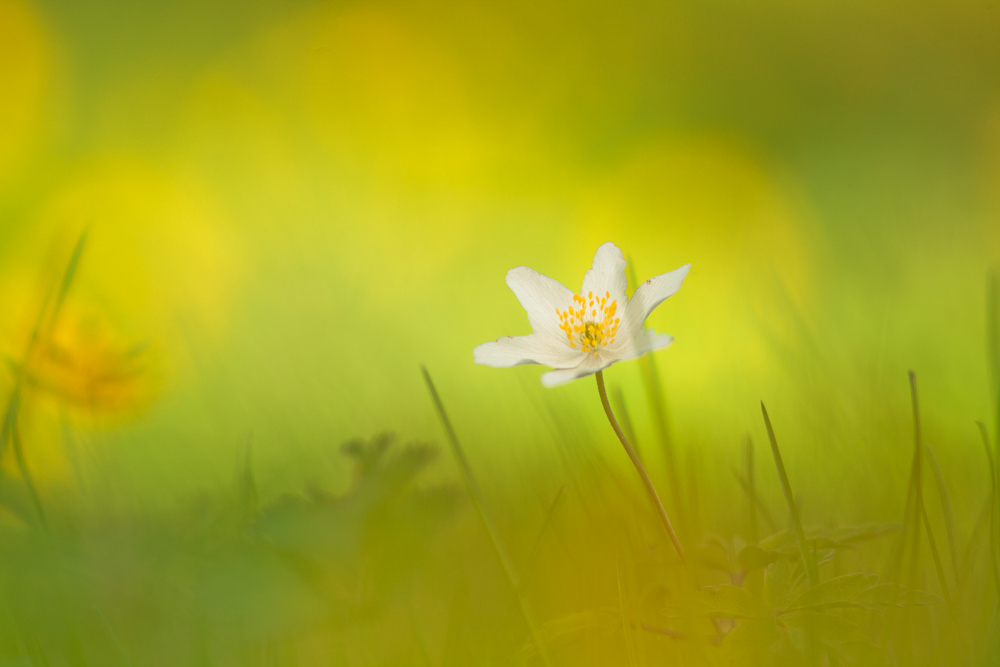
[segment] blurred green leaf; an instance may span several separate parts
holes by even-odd
[[[878,584],[878,576],[861,573],[854,573],[830,579],[805,592],[788,605],[785,611],[790,612],[811,609],[815,610],[838,607],[862,607],[873,608],[889,606],[923,606],[941,603],[941,598],[924,592],[911,590],[903,586],[891,583]]]
[[[707,542],[697,545],[692,551],[692,555],[693,559],[705,568],[717,570],[728,573],[732,570],[732,566],[727,547],[719,540],[710,538]]]
[[[818,530],[813,529],[806,531],[806,541],[811,547],[814,543],[817,549],[853,549],[858,544],[881,538],[898,531],[901,526],[897,523],[873,523],[856,526],[849,526]],[[759,545],[763,550],[786,552],[791,555],[797,550],[794,535],[791,531],[785,529],[772,534],[760,540]]]
[[[901,585],[892,583],[877,585],[860,593],[855,600],[860,605],[869,607],[890,606],[906,607],[911,606],[925,606],[938,604],[943,601],[941,597],[921,591],[911,590]]]
[[[737,586],[724,584],[716,587],[708,587],[700,589],[696,598],[696,608],[698,613],[715,618],[764,618],[770,614],[760,599],[755,597],[745,589]]]
[[[763,594],[764,602],[770,610],[777,610],[783,607],[791,592],[792,581],[791,576],[791,568],[788,559],[781,558],[768,566],[765,571]]]
[[[853,645],[867,643],[867,638],[857,625],[836,614],[826,613],[807,613],[786,618],[782,621],[789,632],[789,639],[799,652],[805,655],[811,654],[813,642],[840,655],[844,650],[844,645]]]
[[[446,487],[417,490],[414,485],[417,477],[435,459],[436,453],[430,446],[416,445],[394,448],[394,437],[382,434],[368,442],[352,441],[342,449],[356,464],[354,485],[344,496],[333,496],[316,491],[305,497],[287,496],[262,511],[255,525],[255,533],[277,548],[302,554],[321,561],[333,560],[349,566],[373,549],[381,554],[395,557],[404,552],[411,557],[419,553],[418,544],[430,538],[429,530],[452,506],[456,495]]]
[[[876,585],[878,576],[861,573],[854,573],[833,578],[822,582],[806,591],[788,605],[787,612],[799,609],[814,609],[846,603],[855,602],[860,594]]]
[[[900,524],[894,523],[874,523],[857,526],[848,526],[826,530],[816,535],[825,537],[832,541],[845,544],[856,544],[870,541],[884,537],[896,532],[900,529]]]
[[[594,633],[611,636],[622,631],[622,623],[620,611],[610,608],[598,608],[585,611],[571,613],[542,623],[539,629],[540,635],[547,645],[554,648],[573,645],[585,637],[589,637]],[[533,656],[538,654],[537,648],[533,641],[528,641],[522,648],[523,654]]]
[[[215,554],[205,562],[196,576],[193,587],[194,595],[203,618],[211,626],[235,631],[244,630],[263,635],[279,634],[290,631],[301,625],[315,623],[327,610],[326,604],[312,583],[305,579],[283,559],[262,549],[240,545]]]
[[[774,551],[767,551],[755,545],[749,545],[740,550],[737,558],[742,572],[751,572],[756,570],[765,568],[785,556],[784,554]]]
[[[733,630],[726,634],[723,643],[724,653],[729,660],[729,664],[751,664],[755,659],[762,664],[771,664],[771,658],[782,641],[782,635],[774,618],[753,618],[742,620]]]

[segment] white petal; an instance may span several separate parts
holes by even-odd
[[[534,333],[559,338],[567,349],[571,350],[565,333],[559,328],[560,324],[557,309],[565,310],[572,302],[574,294],[570,289],[553,279],[523,265],[507,272],[506,282],[525,310]]]
[[[548,387],[554,387],[571,381],[578,378],[595,373],[610,365],[614,361],[608,361],[600,356],[588,355],[574,368],[559,369],[544,373],[541,377],[542,384]]]
[[[591,295],[599,299],[609,294],[609,300],[617,300],[620,309],[624,304],[628,280],[625,273],[626,263],[621,250],[613,243],[607,242],[600,246],[596,252],[591,269],[587,271],[584,277],[580,296],[589,299]]]
[[[480,345],[473,349],[475,363],[494,367],[503,368],[524,364],[538,364],[561,368],[571,367],[579,363],[583,356],[582,352],[537,334],[501,338],[494,342],[488,342]]]
[[[678,291],[690,269],[691,265],[687,264],[675,270],[652,278],[640,284],[626,306],[623,325],[626,331],[638,335],[642,325],[654,308],[670,296]]]
[[[643,355],[649,352],[669,346],[674,341],[673,337],[667,334],[659,334],[651,329],[644,329],[637,335],[630,339],[630,344],[619,351],[614,360],[615,362],[632,359]]]

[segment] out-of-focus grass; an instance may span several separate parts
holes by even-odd
[[[997,286],[984,290],[984,278],[1000,261],[1000,18],[989,5],[855,3],[823,6],[621,3],[612,8],[562,2],[480,5],[446,2],[87,2],[0,0],[0,348],[9,362],[0,400],[10,397],[38,310],[62,275],[80,229],[90,229],[86,251],[57,323],[34,357],[18,420],[23,463],[38,495],[33,501],[10,441],[0,463],[0,659],[10,664],[471,665],[540,661],[524,617],[534,618],[553,664],[927,664],[993,664],[997,651],[999,480],[982,447],[1000,448]],[[472,366],[472,346],[528,327],[501,277],[512,266],[526,264],[575,286],[595,246],[618,242],[644,277],[692,261],[686,287],[654,315],[650,325],[676,335],[674,348],[606,372],[613,406],[646,465],[692,557],[691,579],[676,562],[587,381],[544,391],[533,367],[499,371]],[[418,368],[429,366],[518,582],[514,591],[451,456]],[[768,407],[819,584],[809,590],[758,404]],[[914,440],[909,368],[920,388],[920,440]]]
[[[981,426],[989,466],[985,490],[955,516],[949,481],[924,438],[914,373],[910,374],[913,452],[909,486],[902,508],[867,508],[863,525],[829,518],[822,525],[804,525],[799,512],[818,492],[794,495],[767,410],[763,416],[777,474],[760,476],[752,445],[730,462],[729,475],[705,474],[690,460],[676,460],[688,470],[675,510],[686,510],[680,535],[689,556],[680,560],[619,452],[606,450],[609,432],[565,417],[557,406],[545,417],[558,458],[528,463],[519,481],[509,467],[497,467],[485,476],[494,485],[516,480],[535,495],[506,505],[503,494],[484,494],[474,468],[426,371],[427,409],[438,411],[467,492],[433,474],[439,449],[429,444],[403,444],[390,434],[329,446],[327,468],[353,471],[345,488],[316,470],[311,483],[278,496],[262,496],[251,441],[233,463],[232,482],[170,507],[146,510],[103,500],[116,483],[80,465],[72,451],[85,430],[67,418],[62,436],[67,456],[75,457],[77,488],[39,492],[24,452],[20,423],[31,418],[30,405],[45,398],[68,405],[73,400],[41,381],[84,246],[81,238],[62,278],[55,282],[16,373],[2,432],[18,470],[3,475],[0,499],[7,516],[0,538],[5,563],[2,598],[8,621],[0,635],[0,656],[11,664],[358,664],[691,664],[835,664],[880,665],[992,664],[998,639],[996,574],[997,518],[996,473],[987,431]],[[89,383],[92,410],[111,408],[100,384]],[[647,386],[650,409],[663,413],[666,407],[653,382]],[[858,475],[859,483],[892,476],[891,469]],[[874,521],[901,511],[901,523]],[[760,532],[757,514],[769,525]]]

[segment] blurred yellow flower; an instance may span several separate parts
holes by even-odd
[[[474,350],[474,363],[498,367],[509,367],[522,364],[543,364],[557,369],[542,375],[542,384],[552,387],[598,372],[616,362],[634,358],[669,345],[674,338],[643,327],[644,322],[655,307],[679,290],[690,268],[689,264],[641,283],[630,299],[626,294],[628,282],[625,272],[626,262],[621,250],[614,243],[606,242],[597,249],[591,269],[586,272],[580,294],[576,294],[557,281],[527,267],[518,267],[507,272],[506,282],[527,312],[533,333],[525,336],[509,336],[477,346]]]
[[[31,386],[56,399],[69,408],[83,410],[95,415],[119,415],[133,413],[147,404],[153,392],[149,369],[149,354],[145,347],[122,339],[96,311],[75,306],[64,309],[52,331],[40,341],[28,361],[27,376]]]
[[[81,282],[74,289],[74,298],[100,306],[98,320],[110,322],[154,344],[166,363],[162,365],[165,383],[171,386],[194,369],[193,350],[213,347],[226,340],[231,314],[231,305],[244,277],[243,246],[238,228],[230,222],[228,211],[214,192],[168,170],[157,169],[144,161],[122,156],[109,157],[82,165],[30,215],[29,223],[12,238],[6,256],[7,264],[18,266],[18,272],[29,276],[34,269],[30,258],[52,253],[53,239],[60,239],[50,270],[54,273],[60,269],[69,230],[93,221]]]

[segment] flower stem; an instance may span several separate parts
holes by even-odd
[[[677,537],[670,520],[649,477],[633,447],[631,446],[613,414],[606,392],[602,371],[597,371],[596,376],[599,393],[603,407],[611,425],[642,480],[665,527],[672,543],[682,562],[686,563],[685,551]]]

